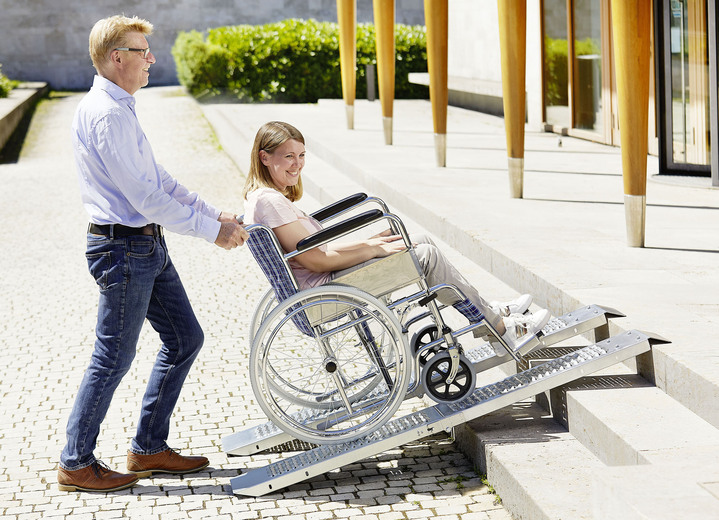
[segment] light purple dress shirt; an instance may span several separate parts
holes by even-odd
[[[221,212],[203,201],[197,193],[191,192],[177,181],[160,165],[156,163],[152,150],[135,114],[135,98],[119,86],[101,76],[95,76],[93,86],[78,105],[72,127],[72,140],[79,177],[82,201],[91,221],[96,224],[120,224],[132,227],[141,227],[151,223],[156,223],[173,232],[205,238],[208,242],[215,242],[221,225],[217,220]]]

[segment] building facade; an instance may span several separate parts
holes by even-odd
[[[154,64],[151,85],[177,84],[176,70],[170,51],[179,31],[200,30],[225,25],[267,23],[289,18],[313,18],[325,21],[337,21],[337,0],[159,0],[155,2],[127,1],[120,7],[106,0],[70,2],[53,0],[0,0],[0,63],[5,74],[14,79],[46,81],[55,89],[87,89],[94,74],[87,51],[87,36],[95,20],[120,12],[149,19],[156,27],[150,42],[158,63]],[[612,30],[611,0],[526,0],[526,117],[529,128],[579,137],[610,145],[621,145]],[[719,167],[717,137],[717,57],[716,50],[717,14],[714,0],[654,0],[650,18],[652,42],[649,106],[648,151],[660,157],[660,173],[680,173],[711,177],[713,186],[719,186]],[[502,90],[497,0],[447,0],[449,17],[448,60],[450,103],[470,106],[493,113],[502,114]],[[386,0],[394,3],[396,23],[425,24],[424,0]],[[356,0],[357,22],[374,22],[373,0]],[[476,101],[466,102],[468,92]]]
[[[611,0],[527,0],[526,72],[527,118],[529,128],[584,138],[610,145],[621,145],[612,28]],[[648,142],[649,152],[660,157],[660,173],[711,176],[713,185],[719,187],[718,166],[712,167],[712,138],[716,139],[717,108],[716,52],[717,16],[714,0],[654,0],[651,15],[651,39]],[[450,85],[472,78],[477,90],[501,92],[492,86],[501,81],[499,31],[497,25],[497,2],[478,2],[471,0],[449,0],[449,67]],[[480,54],[483,60],[472,59]]]

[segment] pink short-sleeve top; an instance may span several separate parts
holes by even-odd
[[[273,188],[261,188],[250,192],[247,196],[244,206],[245,211],[244,222],[248,224],[262,224],[273,229],[299,220],[311,235],[322,229],[321,224],[315,219],[307,215],[281,193]],[[305,289],[326,283],[331,279],[331,272],[314,272],[302,266],[294,257],[288,261],[301,289]],[[319,246],[322,251],[326,250],[326,246]]]

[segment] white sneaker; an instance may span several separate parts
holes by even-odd
[[[549,310],[543,309],[528,315],[520,314],[512,314],[502,318],[506,328],[506,332],[503,337],[510,345],[516,344],[520,338],[529,334],[535,335],[547,324],[551,317]]]
[[[514,300],[506,302],[493,301],[488,303],[490,307],[498,316],[506,317],[515,314],[523,314],[528,310],[532,303],[532,296],[529,294],[523,294]]]

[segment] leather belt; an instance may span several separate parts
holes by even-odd
[[[143,235],[153,236],[158,237],[162,237],[162,226],[155,224],[150,224],[138,228],[125,226],[120,224],[115,224],[101,225],[90,223],[88,227],[88,232],[92,234],[102,235],[110,237],[121,237]]]

